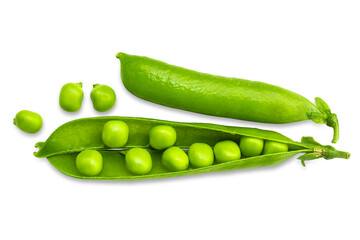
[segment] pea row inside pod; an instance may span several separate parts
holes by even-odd
[[[289,159],[297,154],[304,153],[299,158],[302,162],[319,158],[331,159],[336,158],[350,158],[350,153],[339,151],[331,146],[324,146],[318,143],[311,137],[303,137],[301,142],[296,142],[277,132],[252,128],[237,127],[200,123],[190,123],[176,122],[153,119],[125,117],[96,117],[75,120],[64,124],[54,131],[45,142],[40,142],[35,145],[40,149],[34,155],[40,158],[46,157],[52,165],[64,174],[77,178],[107,180],[134,180],[163,178],[213,172],[217,172],[277,165]]]

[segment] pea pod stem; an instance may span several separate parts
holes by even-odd
[[[331,114],[328,119],[327,124],[326,122],[327,126],[332,127],[334,132],[333,136],[332,143],[336,143],[338,141],[339,137],[339,125],[338,120],[336,114]]]
[[[53,132],[45,142],[40,142],[35,145],[40,149],[34,155],[39,158],[46,157],[53,166],[63,173],[70,176],[80,178],[104,180],[131,180],[150,179],[181,176],[195,174],[252,168],[273,166],[283,162],[298,154],[305,153],[298,158],[303,162],[322,157],[326,159],[339,158],[349,158],[350,154],[337,150],[330,146],[324,146],[318,143],[311,137],[304,137],[301,142],[296,142],[276,132],[252,128],[245,128],[202,123],[187,123],[175,122],[153,119],[125,117],[97,117],[74,120],[61,126]],[[206,143],[212,147],[219,141],[228,140],[239,142],[240,137],[246,136],[284,143],[288,145],[289,151],[285,152],[261,155],[253,157],[243,158],[229,162],[223,163],[217,163],[208,167],[200,168],[193,168],[190,166],[186,171],[170,172],[161,165],[161,157],[162,151],[152,149],[149,145],[148,133],[151,128],[157,125],[168,125],[173,127],[176,131],[178,137],[175,145],[186,150],[192,143],[197,142]],[[126,123],[129,127],[129,138],[127,144],[121,148],[108,148],[103,145],[101,138],[102,129],[106,122],[111,120],[120,120]],[[146,148],[150,153],[153,159],[153,168],[149,174],[139,176],[131,173],[126,169],[124,157],[127,151],[135,147]],[[87,177],[78,172],[74,163],[77,155],[80,151],[91,149],[97,150],[103,155],[104,161],[104,167],[102,172],[97,176]]]

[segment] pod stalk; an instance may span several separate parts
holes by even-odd
[[[324,118],[322,119],[323,123],[326,123],[326,125],[333,128],[334,132],[333,136],[332,143],[336,143],[338,141],[339,137],[339,124],[338,119],[336,114],[332,113],[330,108],[326,102],[322,99],[318,97],[315,98],[315,103],[318,110],[323,114]],[[309,118],[312,120],[316,122],[320,119],[315,119]],[[315,116],[318,116],[316,113]],[[317,122],[320,123],[322,122]]]
[[[328,120],[326,124],[328,126],[333,128],[334,132],[333,136],[332,143],[336,143],[338,141],[339,137],[339,124],[338,122],[337,115],[333,113],[328,116]]]
[[[339,158],[348,159],[350,158],[350,153],[342,151],[339,151],[334,148],[331,146],[328,145],[324,147],[323,153],[323,157],[327,160],[335,158]]]
[[[336,152],[332,154],[332,158],[338,158],[349,159],[351,155],[350,154],[350,153],[342,151],[336,151]]]
[[[303,137],[301,141],[305,148],[307,148],[312,151],[310,152],[309,152],[297,158],[301,160],[302,165],[305,167],[305,161],[307,161],[314,160],[319,158],[323,158],[327,160],[338,158],[349,159],[350,157],[350,153],[342,151],[337,150],[333,147],[329,145],[324,146],[317,142],[311,137]]]

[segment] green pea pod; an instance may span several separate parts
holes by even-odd
[[[327,104],[321,98],[316,98],[316,106],[308,100],[302,96],[293,92],[280,87],[260,82],[242,79],[217,76],[198,72],[179,67],[146,57],[130,55],[123,53],[119,53],[115,56],[121,60],[121,75],[122,81],[127,90],[136,96],[149,101],[175,108],[211,115],[258,122],[269,123],[287,123],[305,120],[310,120],[320,124],[326,124],[334,129],[333,143],[337,143],[339,136],[339,125],[336,115],[331,112]]]
[[[97,117],[80,119],[69,122],[56,129],[45,142],[40,142],[35,145],[40,149],[34,155],[40,158],[46,157],[53,166],[63,173],[72,177],[88,179],[109,180],[134,180],[163,178],[205,173],[271,166],[279,164],[299,153],[305,153],[306,158],[302,159],[302,162],[321,157],[327,159],[331,159],[335,157],[348,159],[350,155],[349,153],[338,151],[330,146],[323,146],[317,143],[311,138],[304,138],[302,143],[296,142],[276,132],[252,128],[235,127],[201,123],[185,123],[143,118],[121,117]],[[218,142],[225,140],[230,140],[239,142],[241,136],[255,137],[287,144],[289,148],[288,152],[277,153],[257,156],[255,157],[243,158],[229,162],[215,164],[207,167],[199,168],[189,168],[183,171],[171,172],[165,169],[161,163],[161,157],[162,151],[151,149],[149,143],[149,130],[156,125],[167,125],[172,126],[176,131],[178,137],[174,145],[187,150],[191,144],[197,142],[205,143],[213,147]],[[125,146],[120,149],[107,148],[102,142],[101,136],[104,124],[111,120],[120,120],[126,123],[129,128],[129,137]],[[149,149],[153,160],[153,166],[151,172],[145,175],[135,175],[128,171],[125,164],[124,156],[128,150],[137,147]],[[75,164],[75,160],[78,153],[87,149],[94,149],[100,151],[104,159],[102,172],[97,176],[85,176],[78,171]],[[313,157],[306,154],[315,154]]]

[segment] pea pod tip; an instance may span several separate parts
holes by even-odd
[[[123,54],[124,56],[124,53],[123,52],[119,52],[116,54],[116,58],[120,59]]]
[[[332,158],[338,158],[349,159],[351,155],[349,152],[339,151],[335,150],[331,157]]]
[[[46,142],[38,142],[35,144],[35,148],[39,149],[37,150],[39,151],[36,151],[32,154],[36,157],[39,157],[39,153],[41,148],[45,143]]]

